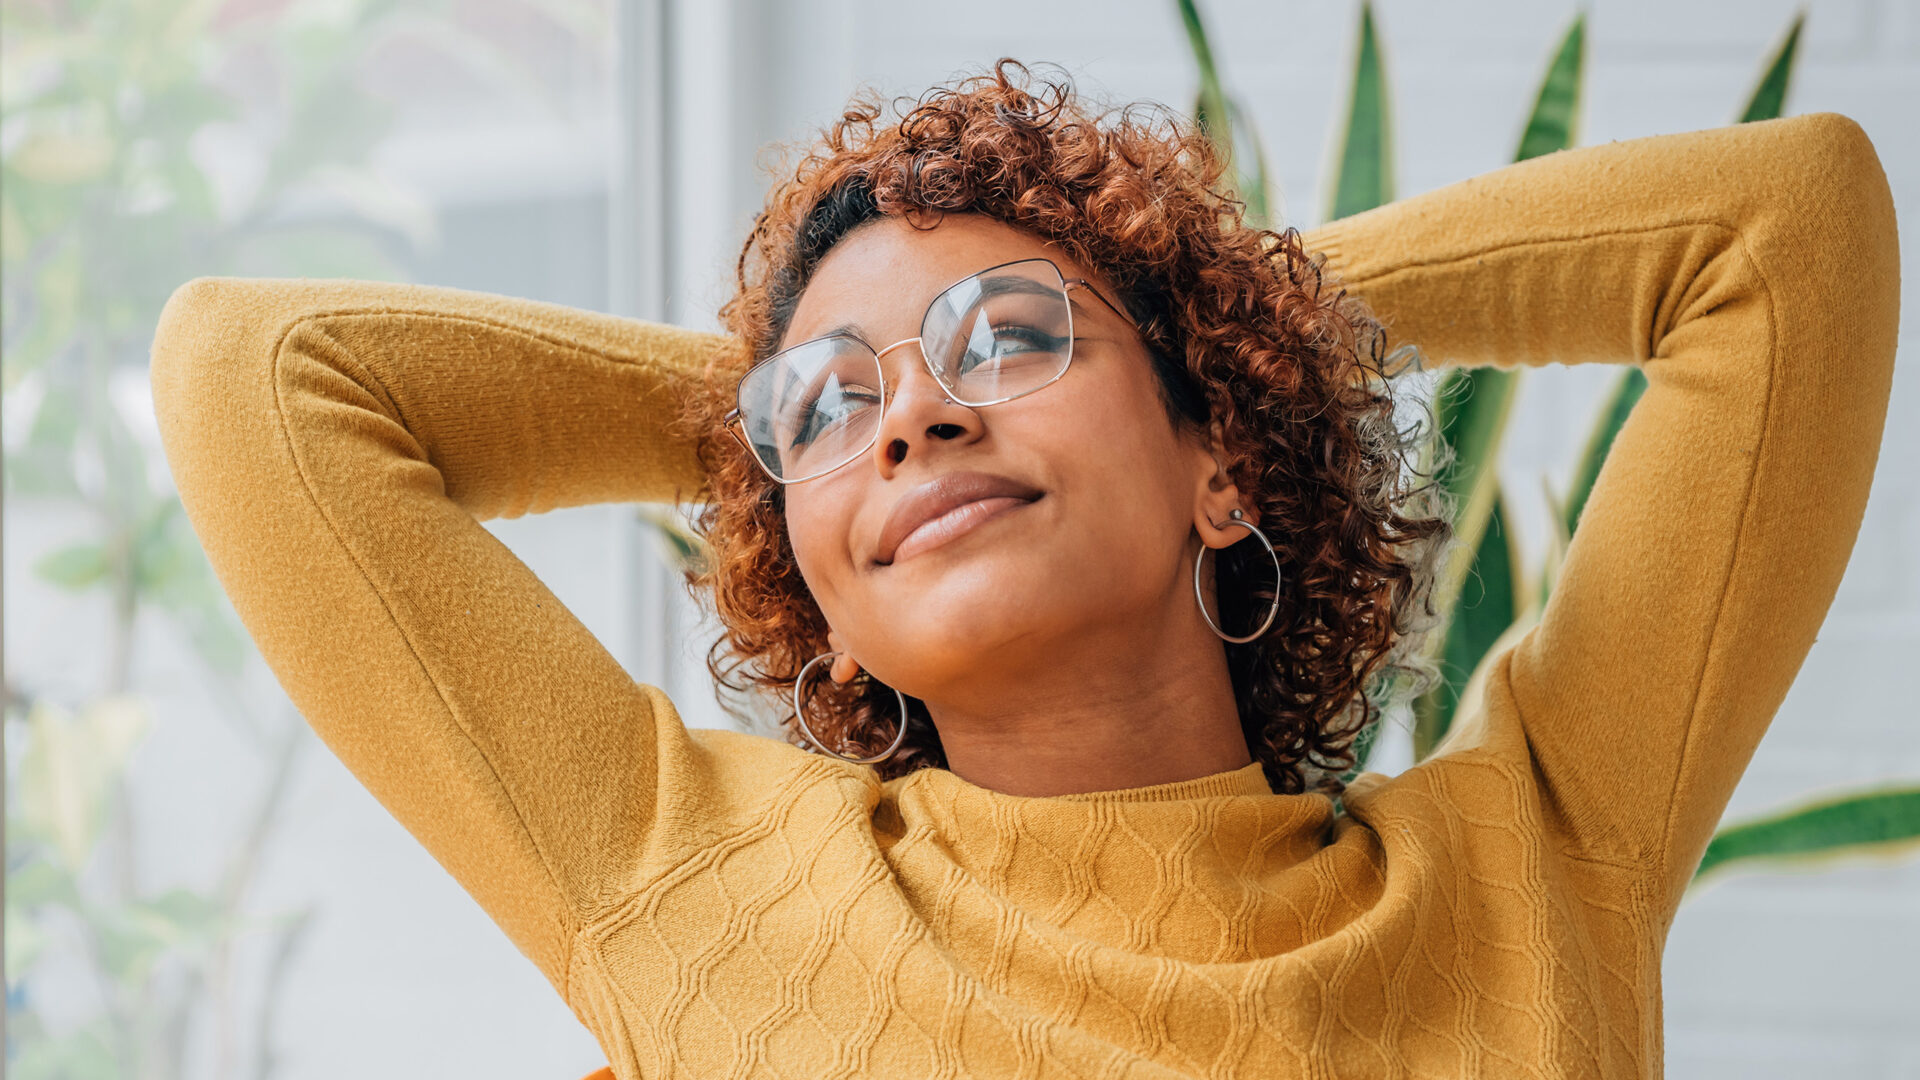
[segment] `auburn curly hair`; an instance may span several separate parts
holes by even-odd
[[[680,423],[697,445],[710,482],[693,520],[710,556],[688,579],[725,627],[707,659],[717,683],[736,697],[759,689],[785,701],[803,664],[826,650],[827,624],[804,583],[786,532],[783,495],[723,428],[741,366],[774,354],[805,286],[828,251],[854,228],[883,216],[976,213],[1028,231],[1105,277],[1146,334],[1171,422],[1202,433],[1219,424],[1231,477],[1255,506],[1284,570],[1277,619],[1255,643],[1225,646],[1242,728],[1274,791],[1340,793],[1359,738],[1394,698],[1424,690],[1436,676],[1415,643],[1433,620],[1432,580],[1451,529],[1438,485],[1413,482],[1424,423],[1398,427],[1392,375],[1421,366],[1409,346],[1388,355],[1382,325],[1302,249],[1297,229],[1275,232],[1246,225],[1243,205],[1222,182],[1225,166],[1204,134],[1159,105],[1090,110],[1065,76],[1041,79],[1011,59],[896,105],[890,121],[878,97],[858,96],[769,196],[737,260],[737,292],[720,313],[750,355],[716,361]],[[863,757],[885,749],[894,737],[898,705],[892,689],[864,676],[843,687],[821,677],[809,689],[808,721],[825,742]],[[1218,551],[1215,572],[1222,626],[1257,624],[1274,598],[1271,562],[1256,543]],[[885,778],[946,761],[925,704],[909,698],[909,731],[901,751],[878,767]],[[789,706],[781,706],[788,740],[804,747]]]

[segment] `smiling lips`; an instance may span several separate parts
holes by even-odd
[[[1005,477],[976,472],[948,473],[913,489],[894,506],[881,531],[875,561],[885,566],[918,552],[946,543],[1011,509],[1030,504],[1043,494],[1040,490]]]

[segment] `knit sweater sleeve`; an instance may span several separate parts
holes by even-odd
[[[697,801],[709,762],[660,692],[635,681],[480,520],[600,501],[657,500],[695,491],[702,477],[692,453],[665,426],[702,364],[728,346],[723,338],[552,305],[448,288],[340,280],[201,278],[183,284],[164,307],[153,343],[151,377],[163,441],[184,506],[236,611],[296,705],[330,748],[476,899],[564,994],[573,932],[609,898],[654,837],[656,822]]]
[[[1573,850],[1646,867],[1670,904],[1677,903],[1740,777],[1816,636],[1837,588],[1863,515],[1887,410],[1898,320],[1898,254],[1890,189],[1870,140],[1850,118],[1828,113],[1574,149],[1530,160],[1318,228],[1302,239],[1387,322],[1392,337],[1419,344],[1433,362],[1483,365],[1602,362],[1640,364],[1650,384],[1612,446],[1539,624],[1491,663],[1481,711],[1462,725],[1512,719],[1544,797],[1544,815]]]

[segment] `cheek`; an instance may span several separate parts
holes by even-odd
[[[848,539],[852,527],[854,501],[836,488],[840,486],[821,480],[789,488],[785,493],[785,518],[789,542],[807,586],[831,623],[834,619],[834,599],[842,593],[851,571]]]
[[[1033,408],[1008,417],[1003,431],[1006,446],[1033,463],[1060,497],[1052,519],[1058,530],[1043,541],[1032,562],[1037,574],[1030,586],[1043,594],[1100,592],[1120,606],[1141,602],[1164,590],[1168,569],[1179,564],[1191,531],[1195,481],[1189,448],[1174,432],[1149,373],[1144,381],[1108,377],[1062,382],[1052,389],[1068,391],[1047,402],[1035,395]]]
[[[1119,501],[1112,507],[1121,519],[1168,514],[1184,519],[1192,497],[1187,453],[1166,414],[1151,373],[1127,369],[1124,378],[1111,367],[1099,377],[1081,380],[1057,402],[1046,431],[1033,431],[1033,437],[1047,441],[1049,455],[1071,466],[1081,482]]]

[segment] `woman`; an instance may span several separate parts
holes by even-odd
[[[1899,293],[1892,201],[1872,146],[1852,120],[1826,114],[1563,151],[1297,235],[1244,227],[1202,142],[1135,113],[1089,116],[1065,87],[1035,86],[1005,65],[890,120],[857,106],[774,193],[747,244],[724,338],[469,291],[356,282],[199,279],[180,288],[161,318],[152,373],[163,432],[186,508],[261,651],[320,735],[537,964],[606,1049],[614,1076],[1657,1075],[1661,1062],[1660,955],[1682,889],[1835,593],[1866,500],[1889,391]],[[1383,325],[1439,362],[1636,362],[1651,385],[1618,438],[1540,624],[1492,663],[1482,701],[1435,756],[1398,776],[1339,781],[1354,736],[1412,662],[1443,526],[1405,470],[1409,436],[1393,424]],[[476,518],[674,495],[704,499],[722,675],[791,703],[790,742],[683,727],[668,700],[628,675]]]

